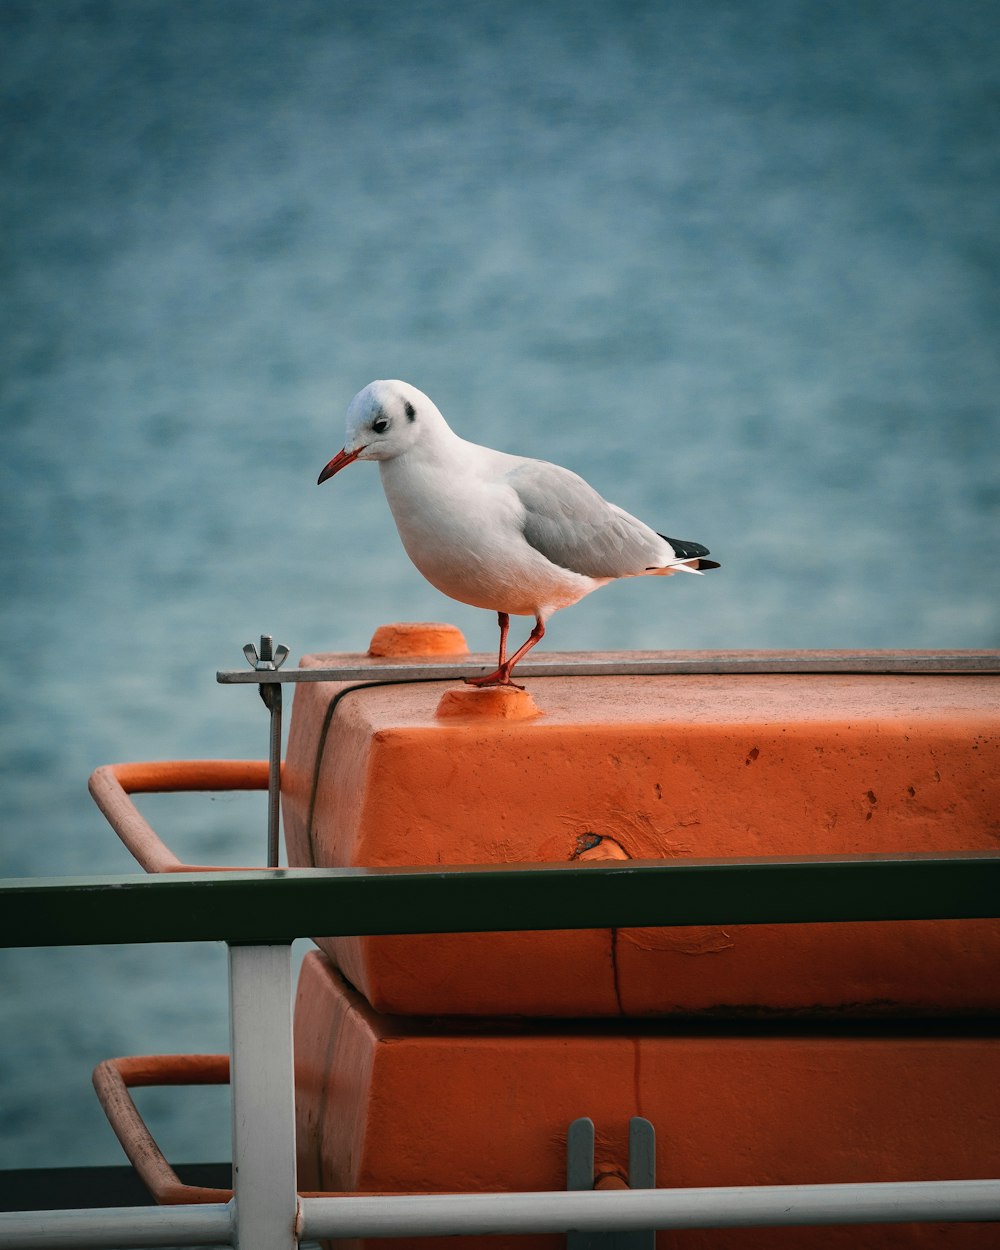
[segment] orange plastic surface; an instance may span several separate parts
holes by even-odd
[[[973,676],[742,675],[525,679],[538,715],[440,714],[443,694],[466,689],[452,681],[351,689],[321,682],[296,688],[283,781],[284,822],[291,866],[368,866],[538,862],[617,858],[785,855],[996,849],[1000,808],[998,678]],[[678,1013],[759,1016],[823,1012],[873,1014],[1000,1011],[1000,921],[730,927],[321,940],[320,944],[379,1011],[420,1014],[631,1015]],[[314,656],[304,666],[328,664],[338,657]]]
[[[628,1117],[639,1114],[653,1122],[657,1136],[657,1186],[709,1186],[989,1178],[997,1174],[1000,1127],[1000,1052],[994,1032],[972,1028],[915,1037],[887,1026],[760,1026],[749,1032],[684,1028],[671,1021],[565,1023],[429,1022],[377,1016],[316,951],[303,962],[296,1006],[296,1061],[300,1187],[311,1190],[430,1192],[564,1189],[567,1125],[588,1114],[596,1125],[595,1171],[614,1176],[627,1174]],[[997,1245],[997,1228],[989,1225],[885,1225],[834,1228],[719,1230],[661,1234],[658,1243],[673,1250],[846,1250],[928,1246],[983,1250]],[[414,1240],[406,1244],[451,1248],[482,1246],[484,1250],[554,1250],[566,1240],[551,1237]],[[363,1243],[389,1249],[393,1241]]]
[[[444,623],[404,622],[380,626],[375,632],[369,645],[368,656],[393,659],[406,657],[449,656],[453,658],[468,656],[468,647],[464,637],[457,627]]]

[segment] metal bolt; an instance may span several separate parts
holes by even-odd
[[[261,682],[258,687],[260,695],[270,714],[268,807],[268,867],[277,867],[279,854],[280,788],[281,725],[282,694],[280,682]],[[289,655],[289,648],[281,644],[274,648],[272,636],[261,634],[259,650],[250,643],[244,645],[243,652],[249,664],[258,672],[275,671],[280,668]]]
[[[273,636],[261,634],[259,650],[250,643],[244,644],[243,651],[249,664],[258,671],[272,671],[280,668],[289,655],[289,648],[283,644],[273,647]]]

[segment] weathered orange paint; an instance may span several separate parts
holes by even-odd
[[[444,681],[360,688],[318,683],[297,686],[283,777],[284,823],[291,866],[527,863],[582,859],[826,854],[994,849],[1000,829],[1000,742],[996,676],[781,675],[526,678],[536,713],[523,718],[465,713],[462,706],[491,693]],[[977,1013],[1000,1010],[1000,921],[728,927],[318,940],[377,1010],[396,1013],[569,1016],[715,1013],[720,1015]],[[306,656],[303,666],[365,662],[363,657]],[[440,714],[450,702],[459,714]]]
[[[299,1185],[311,1191],[425,1192],[565,1189],[565,1147],[568,1124],[588,1114],[597,1128],[595,1171],[602,1176],[627,1173],[627,1121],[635,1113],[649,1118],[657,1132],[657,1185],[708,1186],[988,1178],[996,1175],[1000,1111],[1000,1049],[989,1029],[932,1028],[917,1037],[893,1026],[759,1025],[748,1031],[683,1026],[674,1021],[534,1022],[426,1021],[377,1015],[316,951],[303,961],[295,1010]],[[982,1250],[997,1245],[992,1226],[902,1225],[803,1229],[718,1230],[663,1234],[659,1241],[673,1250],[820,1250],[930,1246]],[[533,1250],[564,1245],[564,1238],[413,1239],[414,1246]],[[389,1250],[392,1241],[363,1242]]]

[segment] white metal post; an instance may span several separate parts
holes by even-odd
[[[297,1243],[295,1227],[297,1211],[290,945],[234,946],[229,947],[233,1169],[235,1217],[234,1245],[240,1250],[295,1250]]]

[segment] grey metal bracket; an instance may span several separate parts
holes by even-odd
[[[541,660],[524,659],[517,669],[524,676],[723,675],[799,674],[908,675],[970,674],[989,677],[1000,674],[1000,649],[985,652],[959,651],[938,653],[913,651],[860,653],[821,652],[795,653],[773,652],[721,653],[704,655],[675,652],[622,654],[610,659],[593,659],[591,653],[568,653]],[[496,660],[455,663],[382,663],[358,656],[345,656],[340,664],[329,667],[296,668],[280,672],[258,670],[251,658],[252,673],[245,670],[218,670],[215,678],[222,684],[382,681],[407,682],[455,680],[484,674],[492,668]]]
[[[595,1130],[593,1120],[582,1116],[570,1124],[567,1139],[567,1190],[589,1190],[599,1186],[595,1184],[594,1159]],[[649,1121],[641,1117],[632,1117],[629,1122],[629,1157],[627,1182],[622,1181],[622,1186],[633,1189],[655,1188],[655,1130]],[[567,1234],[567,1250],[655,1250],[656,1229],[614,1232],[571,1232]]]
[[[262,682],[258,687],[260,695],[270,714],[268,801],[268,844],[267,867],[277,867],[279,859],[280,821],[280,778],[282,691],[279,683]],[[281,644],[274,648],[272,635],[261,635],[259,651],[250,642],[244,645],[243,652],[248,662],[257,673],[276,672],[289,656],[289,648]]]

